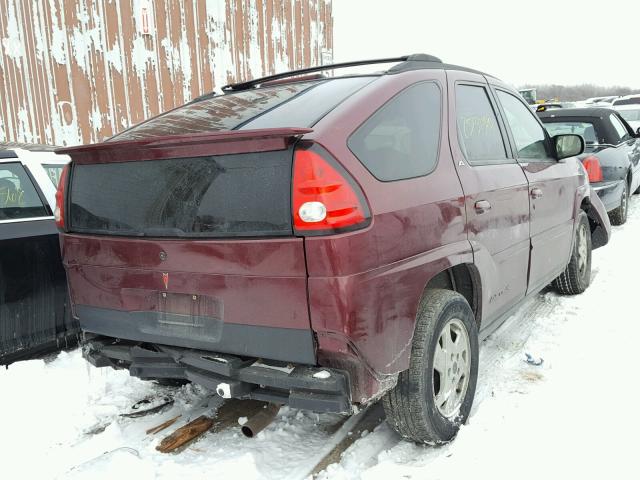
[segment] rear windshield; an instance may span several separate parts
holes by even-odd
[[[563,122],[544,123],[544,125],[551,136],[566,134],[574,134],[582,136],[587,146],[599,143],[598,138],[598,133],[595,124],[590,122],[576,121],[567,121]]]
[[[290,190],[292,149],[274,152],[101,164],[75,165],[72,174],[70,198],[70,231],[113,235],[163,237],[246,237],[291,235]]]
[[[113,137],[109,141],[133,140],[149,137],[244,129],[291,127],[311,127],[326,114],[351,95],[372,81],[375,77],[347,77],[317,81],[310,81],[277,85],[216,96],[186,104],[133,127]]]

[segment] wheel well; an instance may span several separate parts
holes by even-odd
[[[481,316],[481,290],[479,273],[473,264],[461,264],[449,268],[440,272],[431,279],[426,286],[425,290],[437,288],[451,290],[455,291],[465,297],[471,308],[479,328]]]
[[[589,197],[585,197],[582,201],[581,206],[580,204],[580,209],[586,213],[589,222],[590,228],[590,232],[592,236],[596,229],[599,225],[592,217],[590,213],[591,207],[591,203]]]

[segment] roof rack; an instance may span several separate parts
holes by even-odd
[[[406,56],[367,60],[339,63],[306,68],[281,73],[263,77],[248,81],[227,85],[222,87],[222,91],[226,93],[236,91],[251,89],[258,85],[273,81],[315,72],[366,65],[373,65],[377,64],[413,61],[431,62],[442,63],[442,61],[437,57],[425,54],[415,54]]]

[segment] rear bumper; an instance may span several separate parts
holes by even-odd
[[[607,212],[611,211],[620,206],[620,203],[624,180],[616,180],[614,181],[604,182],[593,184],[591,186],[601,200],[605,207]]]
[[[127,368],[131,375],[144,379],[182,379],[191,381],[214,391],[226,398],[251,399],[266,401],[319,412],[334,412],[349,413],[353,411],[350,396],[350,382],[348,372],[336,369],[319,367],[278,365],[274,362],[268,363],[250,358],[163,345],[143,346],[139,343],[122,341],[102,336],[91,336],[84,345],[83,352],[86,359],[96,367]]]
[[[314,338],[311,329],[300,329],[260,326],[228,323],[213,317],[192,316],[145,311],[125,311],[95,307],[86,305],[75,305],[74,311],[80,322],[81,329],[86,332],[133,341],[190,348],[202,350],[311,365],[316,365]]]

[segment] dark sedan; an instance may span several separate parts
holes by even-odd
[[[592,184],[608,210],[612,225],[620,225],[626,223],[628,198],[631,193],[640,193],[640,134],[634,132],[617,111],[606,108],[574,108],[541,112],[537,113],[552,137],[561,134],[579,134],[584,138],[586,145],[585,153],[580,157]]]

